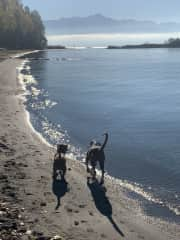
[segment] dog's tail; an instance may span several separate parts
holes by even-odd
[[[108,133],[103,134],[105,135],[105,139],[103,144],[101,148],[101,150],[105,150],[104,149],[107,143],[108,139]]]

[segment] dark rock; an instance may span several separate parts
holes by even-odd
[[[46,206],[48,204],[46,202],[42,202],[41,201],[40,206]]]
[[[26,174],[24,173],[19,173],[18,175],[18,179],[25,179],[26,178]]]
[[[89,215],[93,216],[94,215],[93,212],[89,211]]]
[[[88,221],[86,220],[81,220],[81,223],[86,223]]]
[[[72,212],[73,211],[72,208],[67,207],[67,212]]]
[[[8,192],[7,195],[13,198],[15,198],[16,194],[13,192]]]
[[[79,225],[79,222],[78,221],[74,221],[74,225],[77,225],[75,226]]]
[[[40,232],[34,230],[32,233],[34,236],[41,237],[44,235],[42,234],[44,233]]]
[[[107,237],[103,232],[101,235],[102,238],[107,238]]]
[[[0,175],[0,180],[7,180],[8,178],[8,176],[6,175]]]
[[[27,193],[25,194],[30,196],[34,194],[27,192]]]
[[[18,228],[18,233],[26,233],[27,230],[25,226],[22,226]]]
[[[81,204],[80,203],[79,208],[85,208],[86,205],[85,204]]]
[[[16,230],[17,228],[17,223],[15,222],[11,222],[9,219],[7,222],[0,224],[0,231],[4,230],[8,231],[6,230]]]
[[[43,236],[39,236],[41,237],[37,237],[36,240],[50,240],[51,238],[52,237]]]

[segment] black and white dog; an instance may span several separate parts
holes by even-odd
[[[53,170],[53,178],[56,179],[57,179],[58,176],[62,177],[61,178],[61,180],[65,181],[65,176],[67,167],[66,166],[66,159],[65,155],[68,149],[68,145],[60,144],[58,144],[57,147],[57,151],[54,157]]]
[[[87,172],[91,172],[91,173],[94,179],[96,175],[96,171],[95,169],[98,161],[100,167],[101,173],[101,179],[100,183],[103,184],[104,182],[104,166],[105,158],[104,149],[107,143],[108,139],[108,133],[106,133],[104,134],[105,138],[104,142],[101,146],[101,143],[96,143],[98,142],[92,141],[90,142],[90,146],[86,156],[86,162]],[[92,168],[92,171],[90,171],[89,164],[89,162]]]

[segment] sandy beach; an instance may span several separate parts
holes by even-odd
[[[17,68],[23,61],[19,59],[8,59],[0,62],[0,160],[0,185],[1,189],[0,194],[0,239],[40,239],[60,239],[95,240],[107,239],[112,240],[122,239],[137,240],[141,239],[154,240],[167,240],[180,239],[180,225],[174,224],[144,216],[137,203],[133,200],[128,198],[125,193],[125,189],[121,188],[110,179],[105,179],[105,189],[101,187],[95,182],[91,182],[87,183],[87,174],[84,167],[80,162],[70,159],[67,162],[67,185],[60,182],[53,182],[52,175],[52,171],[54,150],[42,141],[42,138],[33,130],[28,121],[28,115],[25,110],[24,101],[22,97],[23,91],[22,87],[18,80],[17,72]]]

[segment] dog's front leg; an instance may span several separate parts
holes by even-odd
[[[86,160],[86,169],[88,173],[90,172],[89,165],[89,158],[87,153]]]

